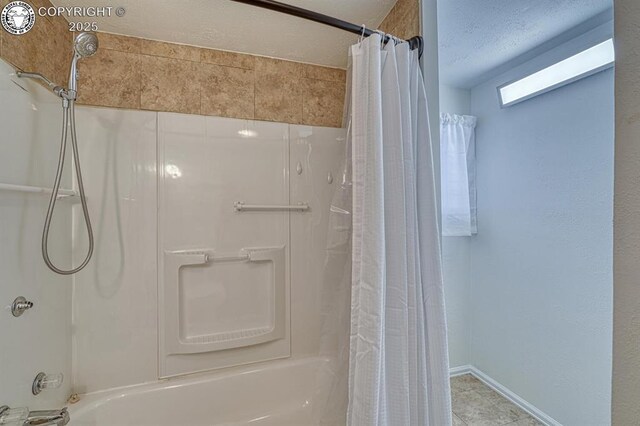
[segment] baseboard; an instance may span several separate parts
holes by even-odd
[[[561,424],[538,408],[528,402],[524,399],[501,384],[477,368],[471,365],[466,365],[462,366],[456,367],[450,369],[450,376],[453,377],[465,374],[471,374],[492,389],[542,423],[547,426],[562,426]]]
[[[461,366],[450,368],[450,377],[453,377],[472,373],[473,366],[469,365],[464,365],[462,366]]]

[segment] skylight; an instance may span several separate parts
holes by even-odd
[[[613,66],[615,59],[613,39],[609,39],[559,62],[523,78],[505,85],[498,88],[501,106],[506,107],[531,98],[538,95],[578,80]]]

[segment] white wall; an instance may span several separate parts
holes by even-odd
[[[470,348],[472,327],[471,316],[472,303],[471,296],[471,259],[470,244],[472,237],[442,237],[443,278],[446,306],[450,367],[453,368],[465,366],[471,364],[471,355]]]
[[[613,163],[613,70],[605,71],[509,108],[500,109],[495,87],[544,66],[606,36],[607,28],[601,28],[472,89],[471,113],[478,117],[477,140],[478,233],[471,241],[472,312],[470,321],[472,364],[562,424],[567,425],[605,425],[609,423],[612,320],[612,205]]]
[[[45,408],[61,408],[69,395],[71,380],[71,278],[55,274],[45,266],[41,253],[41,233],[49,198],[47,194],[30,194],[0,190],[0,303],[3,308],[0,312],[0,338],[2,342],[0,353],[0,405],[6,404],[15,407],[27,406],[32,409]],[[4,62],[0,60],[0,183],[50,187],[54,181],[61,126],[61,109],[59,100],[43,88],[31,82],[17,79],[13,74],[13,69]],[[49,239],[51,259],[63,268],[69,268],[71,257],[71,200],[58,202]],[[39,371],[65,374],[65,380],[62,388],[43,391],[39,396],[32,396],[31,389],[33,380]],[[16,296],[23,296],[34,303],[34,307],[17,318],[12,316],[10,307]],[[70,189],[71,181],[68,168],[61,186]]]
[[[637,281],[640,276],[640,188],[640,44],[640,26],[640,3],[636,0],[615,0],[615,30],[617,61],[615,80],[616,92],[615,212],[614,245],[614,339],[612,420],[615,426],[640,425],[640,314],[640,286]]]
[[[74,342],[73,356],[74,392],[81,393],[107,388],[155,380],[157,376],[157,269],[156,121],[157,114],[153,112],[98,108],[78,107],[76,112],[80,154],[86,192],[95,238],[94,256],[85,269],[74,276],[73,306]],[[74,227],[76,235],[85,233],[81,211],[74,211]],[[82,259],[86,252],[86,244],[75,243],[73,249],[75,259]]]
[[[466,115],[470,114],[471,102],[471,91],[467,89],[458,88],[440,83],[439,90],[439,97],[440,113],[449,113],[453,114]]]
[[[473,237],[442,237],[443,274],[446,305],[450,366],[453,368],[468,365],[471,361],[470,349],[471,331],[470,313],[471,309],[470,242]],[[469,115],[471,106],[471,91],[440,84],[439,96],[440,112],[447,113]]]
[[[439,158],[439,132],[438,128],[439,104],[439,77],[438,44],[437,5],[437,0],[420,0],[421,16],[421,30],[424,46],[424,50],[421,59],[421,66],[423,73],[429,109],[429,119],[431,126],[431,137],[434,142],[433,146],[434,152],[434,158]],[[439,183],[439,162],[436,162],[435,169],[437,180]],[[439,195],[439,187],[437,191]]]

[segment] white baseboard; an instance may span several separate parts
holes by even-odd
[[[450,368],[450,377],[453,377],[472,373],[473,366],[469,365],[464,365],[462,366],[461,366]]]
[[[466,365],[462,366],[456,367],[450,369],[450,376],[453,377],[466,374],[471,374],[492,389],[536,419],[547,426],[562,426],[561,424],[538,408],[528,402],[524,399],[489,376],[477,368],[471,365]]]

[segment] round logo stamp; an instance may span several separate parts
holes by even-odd
[[[0,17],[0,21],[4,29],[11,34],[20,35],[29,31],[35,25],[35,12],[31,5],[23,1],[12,1],[3,8]]]

